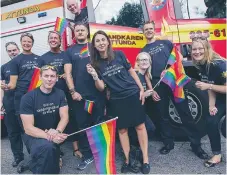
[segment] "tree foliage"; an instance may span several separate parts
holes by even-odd
[[[137,3],[130,3],[126,2],[123,6],[116,18],[114,17],[112,17],[110,21],[106,21],[106,24],[116,25],[132,27],[140,27],[144,22],[143,14],[141,5]]]

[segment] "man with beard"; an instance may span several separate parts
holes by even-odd
[[[142,47],[142,52],[146,52],[150,54],[152,59],[152,67],[151,71],[152,79],[152,86],[156,85],[160,79],[162,73],[165,69],[169,56],[173,48],[173,44],[167,40],[156,40],[154,36],[155,34],[155,25],[154,21],[144,23],[143,30],[144,34],[147,40],[147,43],[143,49]],[[161,116],[160,118],[161,128],[161,135],[163,139],[164,147],[160,149],[160,154],[168,154],[174,147],[174,139],[171,127],[169,113],[168,109],[169,103],[169,98],[173,99],[173,95],[171,89],[165,83],[161,82],[153,92],[152,97],[156,104],[157,109]],[[199,158],[206,159],[209,157],[201,147],[200,137],[199,132],[194,122],[189,109],[187,95],[185,95],[185,100],[179,103],[175,106],[178,112],[184,127],[183,128],[187,134],[191,143],[192,150]],[[150,86],[149,89],[153,89]]]
[[[74,30],[75,38],[77,43],[71,47],[66,51],[66,56],[64,62],[64,68],[66,76],[66,82],[73,100],[72,106],[73,112],[73,117],[75,117],[76,122],[79,129],[83,129],[90,126],[94,123],[98,121],[98,119],[104,115],[104,105],[103,101],[104,99],[104,95],[96,89],[92,76],[87,73],[87,67],[86,69],[87,64],[90,64],[89,48],[89,44],[87,39],[88,35],[88,30],[85,24],[80,23],[75,26]],[[86,168],[88,164],[90,164],[94,160],[87,138],[86,133],[81,133],[79,140],[79,147],[81,152],[83,156],[81,161],[77,168],[78,170],[82,170]],[[94,106],[91,114],[84,110],[85,100],[89,100],[94,102]]]
[[[18,55],[20,53],[18,45],[14,42],[9,42],[5,44],[6,50],[11,60],[5,64],[1,66],[1,89],[3,90],[1,94],[2,94],[3,102],[3,106],[7,115],[4,117],[4,121],[6,126],[11,146],[11,150],[14,156],[14,160],[12,164],[13,167],[16,167],[24,158],[23,149],[23,145],[20,130],[20,126],[16,115],[15,114],[15,110],[14,105],[12,105],[14,102],[14,90],[8,90],[7,85],[9,83],[10,79],[10,65],[12,61],[12,59]]]

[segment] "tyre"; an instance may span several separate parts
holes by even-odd
[[[199,134],[202,136],[206,135],[205,117],[208,113],[208,96],[207,92],[202,91],[199,89],[195,87],[195,81],[192,80],[192,81],[188,83],[185,87],[186,92],[188,99],[189,104],[189,108],[191,112],[193,118],[199,131]],[[170,99],[169,106],[169,110],[170,122],[173,127],[173,136],[174,134],[176,140],[187,140],[187,136],[185,132],[182,129],[182,123],[178,113],[172,101]],[[150,98],[147,104],[147,112],[156,126],[157,133],[158,132],[160,132],[159,115],[155,109],[154,104]]]

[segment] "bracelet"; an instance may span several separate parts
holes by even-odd
[[[93,76],[93,80],[96,81],[99,79],[98,76]]]
[[[210,84],[209,89],[210,90],[212,90],[213,84]]]
[[[61,134],[62,132],[60,130],[56,130],[57,132]]]
[[[75,91],[76,93],[75,88],[71,88],[73,89],[69,89],[69,91],[71,95],[75,93]]]

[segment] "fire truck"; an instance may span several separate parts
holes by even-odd
[[[142,33],[142,24],[146,21],[152,20],[155,21],[157,39],[169,39],[175,44],[183,56],[183,62],[186,73],[193,80],[188,84],[185,87],[189,101],[189,106],[192,115],[202,135],[206,134],[204,119],[208,111],[208,102],[207,93],[201,91],[195,87],[195,81],[199,79],[197,71],[192,64],[190,54],[190,47],[191,39],[196,36],[205,36],[211,43],[214,50],[224,57],[226,57],[226,1],[222,0],[135,0],[81,0],[81,9],[87,7],[90,35],[91,38],[97,30],[104,30],[110,36],[113,47],[117,50],[122,50],[130,61],[134,66],[136,56],[142,47],[146,44],[146,40]],[[5,43],[9,41],[13,41],[21,45],[19,40],[21,33],[28,32],[33,34],[35,41],[32,51],[37,55],[41,55],[49,50],[47,39],[48,31],[54,30],[55,22],[57,17],[70,19],[74,19],[74,15],[69,12],[66,5],[66,0],[41,0],[37,1],[31,0],[17,0],[13,1],[7,0],[1,0],[1,51],[1,65],[10,60],[4,48]],[[175,136],[180,138],[186,135],[181,129],[182,124],[181,120],[175,108],[174,104],[170,99],[169,106],[169,114]],[[73,43],[73,33],[68,27],[63,34],[62,45],[62,49],[65,50]],[[147,102],[147,112],[158,128],[158,115],[155,111],[150,98]],[[4,135],[4,130],[1,134]]]

